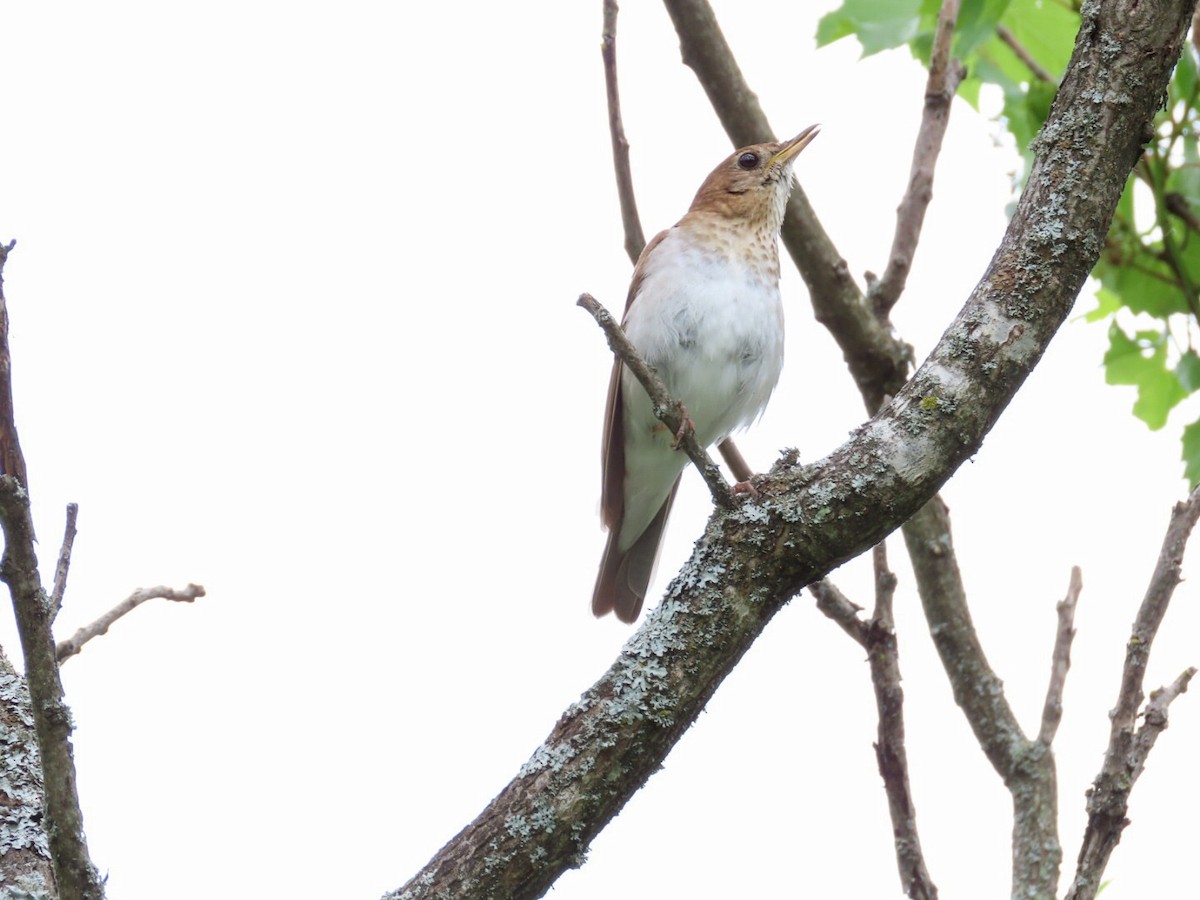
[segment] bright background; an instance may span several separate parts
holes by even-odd
[[[203,582],[210,596],[190,607],[155,600],[64,667],[90,846],[116,900],[229,897],[373,897],[404,882],[515,774],[566,706],[602,674],[631,630],[587,608],[603,538],[598,526],[599,438],[610,357],[598,328],[573,302],[584,289],[619,310],[628,280],[611,168],[600,57],[600,3],[470,3],[6,4],[0,47],[2,158],[0,239],[19,239],[6,269],[17,409],[47,579],[57,552],[66,502],[80,502],[80,532],[58,633],[65,637],[142,584]],[[1172,503],[1184,496],[1177,425],[1153,434],[1129,414],[1133,391],[1103,385],[1104,328],[1070,322],[982,449],[945,490],[978,628],[1026,728],[1035,732],[1048,674],[1056,604],[1076,563],[1086,579],[1058,749],[1066,876],[1082,835],[1084,792],[1099,768],[1127,630],[1152,568]],[[587,865],[557,882],[554,897],[900,897],[884,797],[873,758],[874,710],[863,654],[802,595],[781,613],[658,773],[593,845]],[[722,2],[715,10],[750,82],[781,134],[821,121],[823,132],[797,163],[799,179],[856,276],[884,267],[922,103],[924,72],[903,52],[860,61],[852,40],[815,51],[815,21],[833,3]],[[926,633],[900,542],[892,541],[913,783],[928,863],[944,897],[1008,897],[1010,801],[956,709]],[[627,3],[618,30],[625,121],[647,233],[678,220],[705,174],[730,150],[659,4]],[[956,102],[922,244],[895,322],[923,357],[969,293],[1001,236],[1016,157],[997,124]],[[1178,896],[1196,849],[1194,829],[1181,826],[1200,796],[1200,706],[1184,696],[1139,785],[1105,898]],[[786,445],[813,461],[839,444],[864,415],[834,343],[812,317],[801,279],[787,273],[788,363],[770,411],[740,444],[760,470]],[[1147,686],[1160,686],[1200,659],[1198,589],[1182,584],[1156,647]],[[663,586],[702,529],[708,498],[695,475],[685,480],[659,572]],[[868,568],[856,561],[833,577],[859,603],[870,604]],[[6,620],[0,640],[14,658],[20,649]]]

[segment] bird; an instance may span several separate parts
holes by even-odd
[[[661,377],[671,397],[683,404],[685,421],[702,447],[725,441],[732,432],[753,423],[762,413],[782,371],[784,347],[783,312],[779,284],[778,236],[794,181],[792,162],[819,132],[814,124],[787,141],[761,143],[735,150],[707,176],[681,221],[656,235],[643,249],[633,272],[622,323],[626,336]],[[614,363],[608,391],[602,449],[601,521],[608,534],[593,594],[592,611],[597,618],[612,612],[625,623],[636,622],[654,571],[663,532],[688,457],[676,448],[678,437],[654,416],[648,394],[618,358]]]

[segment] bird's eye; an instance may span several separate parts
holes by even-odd
[[[745,170],[750,170],[756,167],[759,163],[759,158],[757,154],[753,152],[745,152],[738,157],[737,163],[739,167]]]

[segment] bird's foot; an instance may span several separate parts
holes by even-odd
[[[690,433],[694,436],[696,429],[695,422],[691,418],[686,408],[682,402],[677,402],[678,411],[681,419],[681,423],[676,433],[671,446],[673,450],[678,450],[686,436]]]
[[[736,496],[746,494],[752,499],[756,499],[760,496],[760,492],[751,480],[747,480],[736,482],[732,487],[732,493]]]

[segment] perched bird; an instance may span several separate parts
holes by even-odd
[[[703,183],[684,218],[646,244],[634,270],[622,325],[628,337],[663,380],[670,395],[683,403],[700,446],[715,444],[759,417],[778,381],[783,361],[784,340],[777,240],[793,182],[792,161],[818,133],[814,124],[789,141],[758,144],[737,150],[713,170]],[[592,608],[597,617],[613,612],[624,622],[636,621],[653,573],[664,528],[687,456],[674,448],[675,436],[653,414],[649,397],[633,375],[616,360],[609,388],[602,452],[602,522],[609,534],[593,595]]]

